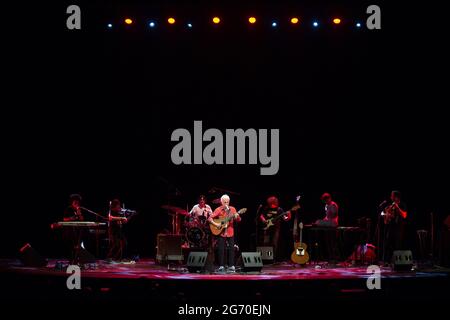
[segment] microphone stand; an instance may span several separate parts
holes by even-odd
[[[104,220],[107,220],[107,218],[106,218],[100,214],[97,213],[93,211],[83,207],[81,207],[79,208],[91,214]]]
[[[259,242],[259,235],[260,229],[259,231],[260,223],[260,212],[263,206],[260,204],[257,209],[256,213],[255,226],[255,251],[257,246],[258,248]]]
[[[384,207],[387,203],[387,200],[385,200],[380,204],[378,205],[377,210],[377,228],[376,226],[377,232],[376,230],[377,236],[377,248],[379,255],[379,260],[381,257],[381,261],[385,264],[386,236],[386,225],[384,224],[382,212],[384,212]],[[383,228],[383,230],[380,229]],[[383,233],[383,235],[380,234]]]
[[[431,249],[430,256],[433,267],[434,265],[434,230],[434,216],[433,212],[430,213],[431,225],[431,238],[430,245]]]

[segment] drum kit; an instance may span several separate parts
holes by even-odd
[[[206,217],[192,217],[187,210],[182,209],[182,208],[170,205],[164,205],[160,208],[167,210],[167,212],[171,217],[172,233],[178,235],[184,235],[185,240],[189,247],[202,248],[206,247],[208,243],[209,231],[209,224]]]
[[[209,246],[210,240],[212,240],[209,224],[206,217],[202,216],[196,217],[192,217],[189,213],[189,211],[179,207],[168,204],[160,207],[165,210],[170,217],[171,215],[172,234],[177,235],[183,235],[185,239],[185,243],[192,248],[205,248]],[[160,176],[159,179],[167,188],[169,197],[169,201],[178,198],[181,194],[180,190],[166,178]],[[217,187],[212,187],[208,192],[209,194],[214,195],[214,199],[210,202],[215,205],[220,205],[221,201],[216,197],[220,194],[238,195],[240,194],[233,191]]]

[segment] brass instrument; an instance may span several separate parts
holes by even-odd
[[[394,201],[393,203],[384,210],[384,222],[385,224],[389,224],[391,221],[395,219],[398,214],[397,205]]]

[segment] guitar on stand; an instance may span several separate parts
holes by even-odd
[[[306,264],[309,260],[309,255],[307,251],[307,245],[302,242],[303,222],[298,223],[297,216],[295,217],[294,224],[293,233],[294,239],[296,239],[298,234],[299,234],[299,241],[294,241],[294,250],[291,255],[291,260],[293,263],[302,265]],[[299,199],[300,201],[300,196],[297,196],[296,199],[297,204],[296,207],[301,207],[298,205]]]
[[[294,250],[291,255],[291,260],[296,264],[304,265],[305,264],[309,261],[309,255],[307,251],[307,246],[306,244],[302,242],[302,236],[303,224],[301,221],[299,224],[299,241],[294,243]],[[294,230],[296,230],[296,226],[294,226]]]

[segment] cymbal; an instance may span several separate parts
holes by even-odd
[[[188,215],[189,213],[185,210],[179,207],[174,206],[170,205],[164,205],[160,207],[166,210],[171,211],[173,213],[183,215]]]
[[[241,194],[230,190],[229,190],[218,187],[212,187],[208,192],[208,193],[213,194],[221,193],[222,194],[229,194],[238,196]]]

